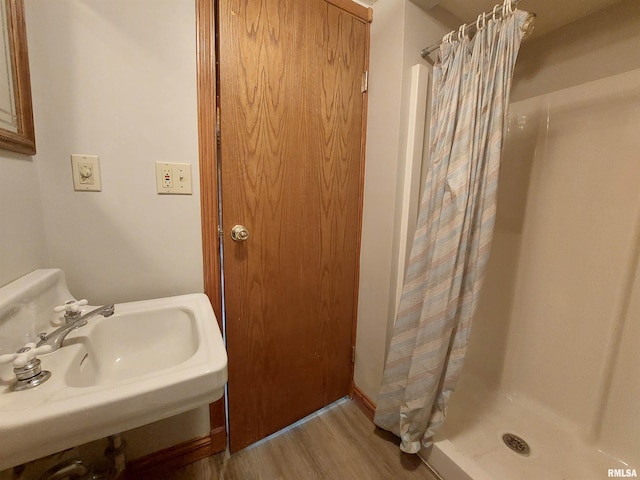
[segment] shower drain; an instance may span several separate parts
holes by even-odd
[[[525,456],[530,454],[530,448],[526,441],[520,437],[514,434],[510,433],[505,433],[502,437],[505,444],[512,450],[521,455],[525,455]]]

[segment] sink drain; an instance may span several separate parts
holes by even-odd
[[[530,448],[528,444],[525,440],[518,436],[514,434],[510,433],[505,433],[502,437],[505,444],[512,450],[517,453],[521,455],[526,456],[530,454]]]

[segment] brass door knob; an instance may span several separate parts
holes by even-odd
[[[232,228],[231,233],[231,239],[237,242],[242,242],[247,240],[249,236],[249,233],[246,227],[242,225],[236,225]]]

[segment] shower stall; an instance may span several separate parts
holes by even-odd
[[[510,121],[501,167],[496,228],[482,297],[474,323],[464,371],[450,405],[447,419],[431,450],[421,452],[431,466],[447,480],[599,480],[610,477],[636,477],[640,471],[640,168],[640,69],[514,103],[510,107]]]

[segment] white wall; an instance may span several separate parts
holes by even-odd
[[[590,15],[556,30],[542,37],[523,42],[516,65],[511,100],[516,101],[640,68],[640,3],[636,0],[624,0],[611,7]]]
[[[374,6],[374,19],[371,25],[367,133],[360,269],[356,354],[354,372],[354,382],[370,399],[375,399],[380,382],[384,360],[388,312],[390,303],[390,286],[397,169],[402,78],[402,49],[405,0],[378,0]]]
[[[199,190],[195,64],[195,8],[192,0],[110,0],[56,1],[26,0],[27,24],[38,151],[37,156],[50,266],[59,267],[66,272],[70,290],[76,297],[87,297],[92,304],[119,302],[203,291]],[[192,196],[161,196],[156,194],[154,165],[156,161],[191,163],[194,187]],[[77,192],[73,190],[69,157],[71,153],[100,155],[103,192]]]
[[[46,265],[46,250],[41,198],[39,189],[38,172],[34,161],[29,157],[19,154],[4,151],[0,152],[0,178],[4,182],[0,189],[0,287],[36,269]]]
[[[358,317],[354,374],[355,385],[375,402],[382,377],[389,328],[393,324],[395,313],[395,286],[398,251],[399,225],[397,218],[400,207],[397,200],[402,197],[400,186],[404,172],[402,161],[405,157],[411,66],[420,61],[419,51],[442,37],[450,28],[444,24],[441,8],[429,15],[407,0],[377,0],[373,7],[373,22],[371,26],[371,43],[363,220]]]
[[[12,251],[28,258],[10,267],[20,274],[44,264],[65,270],[70,290],[77,298],[87,297],[91,304],[120,302],[203,291],[199,189],[196,88],[195,9],[193,0],[84,0],[80,2],[72,0],[26,0],[26,13],[37,143],[36,169],[27,161],[0,162],[0,171],[9,170],[16,182],[5,198],[12,203],[10,236],[0,232],[0,242],[11,244]],[[210,433],[207,406],[149,427],[148,432],[135,431],[130,436],[132,458]],[[154,162],[158,161],[188,163],[192,164],[193,196],[161,196],[156,194]],[[93,154],[100,156],[103,192],[75,192],[72,186],[70,153]],[[1,188],[2,210],[4,215],[5,191]],[[48,260],[44,254],[43,218]],[[25,217],[33,217],[33,223],[25,224]],[[181,428],[174,428],[178,418]],[[153,436],[153,443],[143,440]]]

